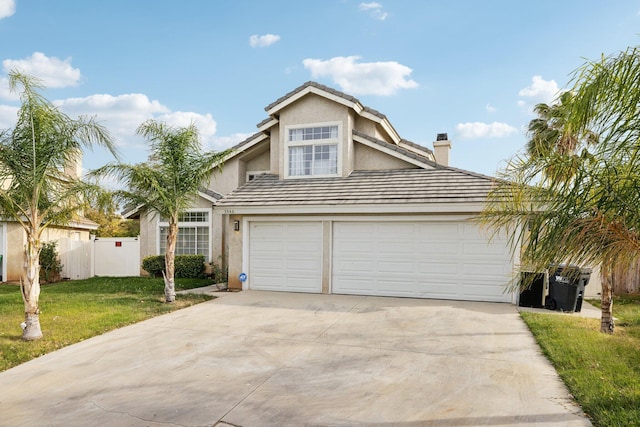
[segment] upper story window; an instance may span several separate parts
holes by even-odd
[[[321,126],[295,128],[288,128],[287,137],[287,176],[292,177],[319,176],[333,176],[338,174],[338,161],[339,129],[339,125],[327,125]]]

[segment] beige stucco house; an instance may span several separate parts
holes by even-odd
[[[50,227],[45,230],[41,238],[44,243],[54,241],[58,243],[57,250],[62,260],[63,268],[62,277],[73,279],[90,277],[91,267],[91,254],[83,243],[90,242],[92,233],[98,228],[98,224],[81,216],[63,227]],[[24,271],[26,241],[26,234],[20,224],[15,221],[0,219],[0,281],[19,282]],[[78,155],[73,162],[66,167],[65,171],[69,176],[76,177],[80,176],[82,172],[82,156]]]
[[[403,139],[383,114],[361,104],[358,99],[320,84],[309,81],[267,106],[267,118],[258,125],[258,132],[234,147],[221,172],[213,173],[207,188],[201,191],[199,199],[181,220],[177,253],[203,253],[210,262],[222,262],[228,267],[230,288],[302,292],[400,296],[484,301],[515,302],[515,295],[504,293],[504,287],[511,279],[515,263],[506,241],[499,236],[491,240],[470,218],[480,211],[492,184],[492,178],[448,166],[450,144],[446,134],[438,134],[432,150]],[[158,218],[143,217],[141,223],[141,256],[163,253],[165,226]]]

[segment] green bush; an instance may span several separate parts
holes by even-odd
[[[61,263],[57,250],[57,242],[52,241],[50,242],[43,243],[39,256],[40,270],[40,280],[49,283],[57,282],[60,281],[60,275],[63,266]]]
[[[142,268],[153,277],[162,277],[162,272],[165,267],[164,256],[160,255],[155,256],[149,256],[144,258],[142,264]]]
[[[203,278],[205,270],[204,257],[203,255],[175,255],[175,278]],[[163,255],[145,257],[142,263],[142,268],[152,276],[157,277],[162,277],[162,271],[165,270],[165,260]]]

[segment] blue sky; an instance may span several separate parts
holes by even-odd
[[[369,2],[346,0],[199,1],[131,0],[88,1],[74,0],[0,0],[0,129],[12,127],[19,102],[7,89],[7,72],[14,67],[42,78],[49,89],[44,94],[70,116],[93,115],[112,131],[124,160],[133,164],[147,159],[144,141],[133,135],[138,125],[151,118],[182,126],[194,120],[201,131],[205,148],[219,150],[231,146],[256,131],[256,124],[267,117],[263,107],[310,79],[358,97],[362,103],[385,114],[402,137],[430,148],[437,133],[447,132],[453,143],[450,165],[491,175],[524,146],[533,104],[552,101],[557,91],[568,85],[572,71],[587,61],[640,44],[640,0],[540,0],[533,2],[485,0],[450,1],[408,0]],[[85,153],[84,169],[93,169],[111,160],[105,152]]]

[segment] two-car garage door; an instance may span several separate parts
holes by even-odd
[[[468,221],[332,221],[330,233],[325,233],[331,239],[330,264],[330,285],[332,293],[343,294],[395,296],[480,301],[510,301],[510,296],[504,293],[504,285],[509,281],[513,265],[505,240],[495,239],[489,242],[486,235],[474,224]],[[321,292],[323,256],[323,242],[322,221],[296,222],[251,222],[249,241],[249,287],[253,289],[314,292]]]

